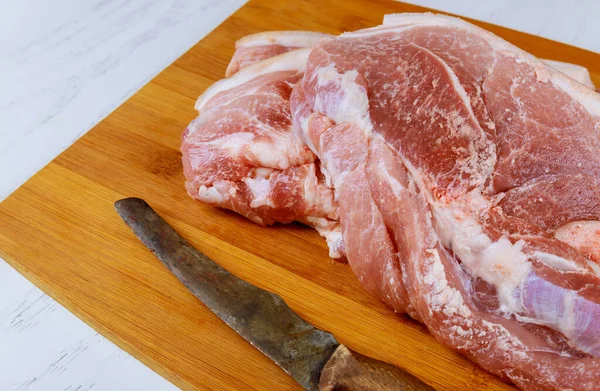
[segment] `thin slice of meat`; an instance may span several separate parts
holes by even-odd
[[[591,79],[588,69],[580,65],[560,61],[544,59],[542,61],[553,68],[559,71],[575,80],[584,85],[592,89],[597,89]]]
[[[199,98],[196,105],[200,115],[188,126],[182,137],[181,151],[187,190],[191,196],[203,202],[235,211],[262,225],[298,221],[315,228],[327,239],[331,257],[338,258],[343,255],[343,248],[338,220],[338,208],[333,196],[333,191],[325,183],[314,154],[293,135],[289,99],[293,86],[302,76],[308,50],[299,50],[290,52],[248,67],[229,78],[216,83]]]
[[[321,40],[325,38],[331,37],[331,35],[321,33],[304,31],[269,31],[246,36],[238,40],[235,45],[236,50],[230,62],[226,71],[226,77],[229,77],[246,67],[253,64],[296,49],[313,47]]]
[[[586,260],[586,254],[568,244],[576,242],[563,234],[560,228],[579,220],[597,218],[598,200],[594,182],[586,183],[586,178],[600,178],[600,95],[490,33],[458,19],[429,14],[402,14],[387,16],[382,26],[350,33],[320,42],[311,52],[303,79],[295,85],[291,100],[293,119],[300,137],[318,157],[339,202],[341,228],[350,265],[364,285],[395,309],[405,310],[422,321],[437,338],[492,372],[509,379],[524,389],[592,389],[600,375],[600,278]],[[544,191],[553,191],[542,203],[553,211],[557,221],[534,201]],[[396,284],[399,294],[392,294]]]
[[[246,36],[236,41],[235,46],[236,50],[230,62],[226,71],[226,77],[229,77],[245,67],[255,63],[295,49],[313,47],[323,39],[334,37],[331,35],[317,32],[305,31],[267,31]],[[591,79],[588,69],[579,65],[560,61],[545,59],[541,59],[548,65],[590,88],[596,89]]]

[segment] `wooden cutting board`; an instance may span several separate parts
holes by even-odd
[[[401,366],[440,390],[506,390],[512,388],[436,342],[422,326],[393,313],[365,292],[346,265],[329,260],[325,243],[313,230],[297,225],[262,228],[233,213],[207,207],[190,199],[184,190],[179,151],[180,134],[195,116],[194,101],[215,80],[222,78],[237,38],[263,30],[306,29],[336,34],[379,24],[384,14],[396,12],[424,12],[423,8],[394,2],[361,0],[295,1],[252,0],[19,189],[0,205],[0,255],[31,281],[102,334],[184,390],[300,390],[286,374],[225,325],[190,294],[133,235],[113,209],[113,202],[125,196],[143,197],[200,250],[237,275],[257,285],[280,294],[294,310],[316,326],[334,333],[339,340],[361,353]],[[600,86],[600,55],[583,50],[489,24],[475,22],[539,57],[578,63],[589,69],[596,84]]]

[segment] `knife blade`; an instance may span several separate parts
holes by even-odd
[[[305,389],[310,391],[323,390],[434,390],[415,377],[397,367],[361,355],[340,344],[332,334],[315,328],[291,310],[280,296],[257,287],[233,275],[192,246],[182,237],[141,198],[127,198],[115,202],[115,210],[143,243],[196,297],[239,334],[284,370]]]

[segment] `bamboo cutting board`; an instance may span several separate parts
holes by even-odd
[[[436,342],[422,326],[393,313],[365,292],[347,266],[329,260],[325,243],[313,230],[297,225],[262,228],[233,213],[207,207],[190,199],[185,193],[178,149],[181,133],[196,114],[193,108],[196,97],[216,80],[222,78],[237,39],[247,34],[267,30],[300,29],[337,33],[378,25],[387,12],[423,12],[423,8],[394,2],[361,0],[297,1],[252,0],[19,189],[0,205],[0,255],[31,281],[108,338],[178,386],[187,390],[300,390],[287,375],[224,324],[189,293],[134,236],[112,208],[115,201],[126,196],[143,197],[200,250],[237,275],[257,285],[280,294],[293,309],[316,326],[334,333],[341,342],[364,354],[401,366],[440,390],[507,390],[512,388]],[[589,69],[596,84],[600,86],[600,55],[533,36],[487,24],[475,22],[537,56],[581,64]]]

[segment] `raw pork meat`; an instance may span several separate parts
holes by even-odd
[[[487,370],[508,379],[524,389],[595,389],[600,375],[600,286],[598,258],[600,237],[600,95],[494,35],[458,19],[428,14],[401,14],[386,17],[383,25],[323,41],[311,51],[303,78],[295,87],[290,101],[297,135],[317,156],[334,189],[348,262],[365,287],[398,311],[405,311],[424,323],[438,340],[469,357]]]
[[[302,48],[309,48],[315,46],[320,40],[333,36],[316,32],[296,31],[272,31],[254,34],[244,37],[236,42],[236,50],[232,58],[226,71],[226,76],[229,77],[246,67],[257,62],[294,50]]]
[[[270,225],[276,222],[286,223],[298,221],[314,227],[327,239],[331,257],[340,258],[343,254],[337,207],[334,201],[332,189],[326,185],[315,156],[306,146],[294,137],[289,106],[289,98],[293,86],[302,77],[308,53],[308,49],[292,51],[269,60],[256,63],[215,84],[200,97],[195,105],[200,114],[188,127],[182,137],[181,151],[187,190],[192,197],[209,204],[233,210],[262,225]]]
[[[323,39],[334,37],[330,35],[316,32],[304,31],[271,31],[253,34],[246,36],[235,42],[236,50],[230,62],[226,71],[226,77],[230,77],[240,70],[250,65],[255,63],[295,49],[313,47]],[[596,88],[591,80],[588,70],[584,67],[574,64],[552,60],[541,59],[547,64],[566,75],[591,88]]]
[[[582,84],[592,89],[596,89],[596,88],[591,79],[588,69],[582,66],[574,64],[559,61],[543,59],[546,64],[570,77]]]
[[[428,14],[389,15],[382,26],[334,37],[304,32],[271,32],[240,39],[226,75],[235,75],[216,84],[198,99],[199,116],[184,133],[182,147],[188,193],[201,201],[233,210],[260,224],[299,221],[314,227],[328,240],[332,256],[346,255],[351,267],[366,288],[398,312],[405,312],[424,323],[441,342],[463,353],[488,370],[510,380],[523,389],[593,389],[600,372],[600,295],[600,197],[598,141],[600,104],[597,94],[547,66],[558,70],[593,89],[586,68],[547,60],[540,61],[485,31],[456,19]],[[310,55],[298,47],[311,47],[322,41]],[[295,126],[290,121],[289,100],[292,87],[292,114]]]

